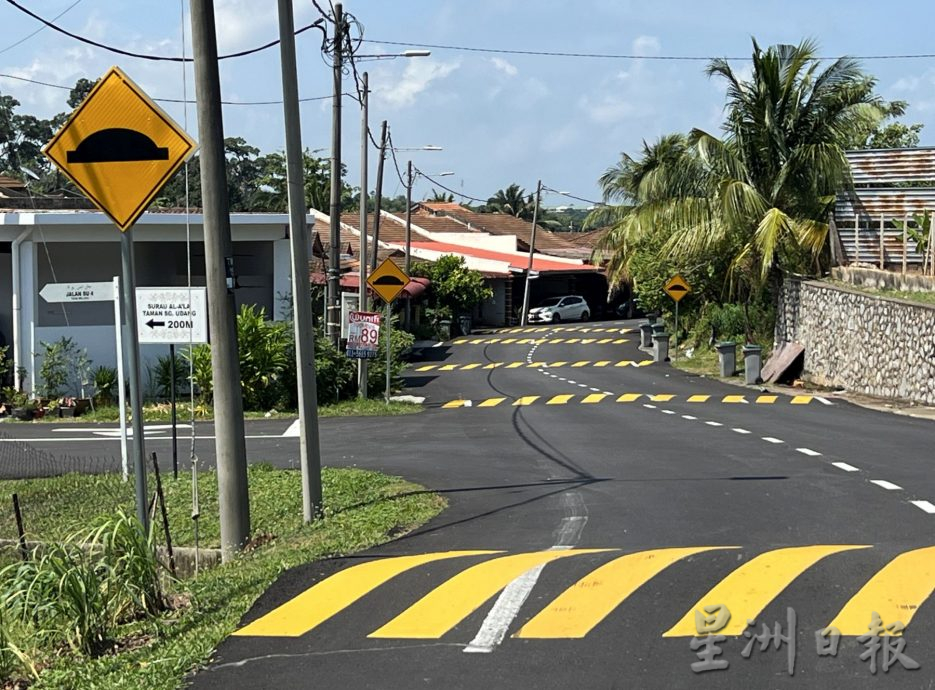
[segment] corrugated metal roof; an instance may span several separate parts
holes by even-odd
[[[854,185],[874,185],[882,183],[914,182],[921,181],[935,181],[935,147],[921,148],[906,149],[882,149],[849,151],[844,152],[850,165]]]

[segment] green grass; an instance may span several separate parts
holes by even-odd
[[[445,508],[443,499],[399,478],[357,469],[327,469],[323,470],[324,518],[309,525],[302,524],[300,476],[297,471],[254,465],[249,470],[253,535],[273,535],[271,542],[193,580],[176,584],[177,593],[191,598],[191,605],[165,617],[127,624],[125,634],[145,637],[149,644],[117,654],[85,659],[46,653],[36,657],[46,668],[35,688],[141,688],[165,690],[179,687],[186,674],[207,660],[220,641],[229,635],[258,596],[286,569],[321,558],[351,553],[376,545],[425,523]],[[70,476],[57,478],[0,482],[2,496],[17,490],[22,502],[26,527],[30,535],[52,540],[119,507],[132,508],[132,487],[113,477]],[[191,544],[189,477],[165,481],[174,542]],[[218,544],[216,475],[207,472],[200,477],[202,545]],[[0,522],[0,537],[16,533],[7,515]]]
[[[886,298],[898,299],[925,304],[935,304],[935,292],[918,292],[871,288],[857,285],[847,282],[828,279],[825,281],[835,286],[854,290],[871,295]]]
[[[392,401],[388,404],[382,399],[372,398],[363,400],[355,398],[319,407],[319,417],[352,416],[371,416],[412,414],[421,411],[422,406],[411,403]],[[37,419],[38,422],[65,423],[119,422],[119,408],[115,406],[102,406],[79,417],[65,418],[50,415]],[[148,423],[171,421],[171,411],[168,403],[144,405],[144,421]],[[256,419],[271,418],[275,419],[292,418],[298,415],[294,409],[285,411],[244,411],[245,419]],[[195,404],[195,421],[210,421],[213,417],[213,408]],[[191,407],[188,402],[177,404],[177,420],[181,423],[191,420]]]

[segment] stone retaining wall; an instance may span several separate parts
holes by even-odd
[[[815,383],[878,397],[908,400],[935,405],[935,307],[901,300],[878,297],[812,280],[788,278],[784,283],[777,312],[775,347],[785,342],[797,342],[805,346],[803,378]]]

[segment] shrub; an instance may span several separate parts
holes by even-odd
[[[405,365],[404,356],[412,346],[415,340],[414,336],[398,327],[398,318],[394,318],[391,334],[391,362],[390,366],[391,382],[391,388],[398,388],[400,380],[400,374]],[[381,332],[377,358],[370,361],[368,368],[368,392],[371,397],[379,397],[385,389],[386,363],[386,344],[385,333]]]
[[[42,342],[43,358],[39,373],[42,384],[39,388],[39,393],[44,397],[54,399],[70,393],[75,397],[83,397],[85,390],[93,381],[91,373],[91,363],[84,348],[79,348],[72,338],[64,336],[54,343]]]
[[[158,356],[155,364],[149,367],[150,382],[154,392],[159,398],[168,399],[171,394],[172,372],[172,355]],[[185,357],[175,354],[175,387],[177,396],[185,389],[188,378],[189,366]]]
[[[96,404],[101,405],[112,405],[119,396],[117,369],[112,367],[100,366],[93,372],[93,378],[94,388],[96,392]]]

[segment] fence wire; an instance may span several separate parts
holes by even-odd
[[[56,455],[20,441],[12,441],[8,435],[0,432],[0,480],[51,477],[72,473],[89,474],[97,474],[120,473],[121,465],[120,460],[112,456],[81,456],[66,454]]]

